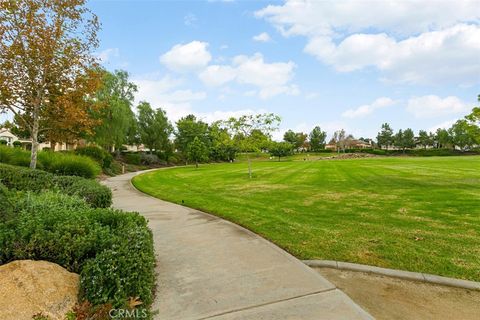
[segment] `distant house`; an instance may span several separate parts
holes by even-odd
[[[23,144],[22,145],[32,144],[30,140],[21,139],[19,138],[15,135],[8,129],[4,128],[0,128],[0,140],[3,140],[7,141],[7,145],[9,146],[13,146],[13,144],[15,141],[19,141]]]
[[[365,149],[372,148],[372,144],[368,142],[361,140],[354,139],[352,140],[348,140],[346,146],[347,148],[352,149]]]
[[[23,139],[18,137],[14,134],[7,128],[0,128],[0,140],[6,140],[8,146],[13,146],[14,141],[19,141],[22,145],[23,148],[28,150],[31,149],[32,142],[31,139]],[[54,151],[59,151],[72,150],[76,148],[78,144],[62,143],[56,143]],[[42,150],[46,148],[51,148],[51,142],[39,143],[39,150]]]
[[[345,149],[365,149],[372,148],[373,146],[371,142],[368,142],[363,140],[348,138],[343,141],[343,145]],[[325,146],[325,149],[329,150],[333,150],[337,151],[339,148],[341,149],[333,139]]]

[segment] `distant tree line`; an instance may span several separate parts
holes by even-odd
[[[89,100],[83,102],[81,116],[77,117],[60,108],[58,117],[67,117],[71,119],[54,120],[54,115],[45,116],[40,123],[46,127],[48,123],[52,124],[51,128],[39,131],[37,141],[50,141],[53,148],[56,142],[69,142],[81,139],[98,145],[111,152],[120,153],[125,145],[142,145],[147,152],[168,162],[173,155],[186,163],[198,163],[210,161],[233,161],[239,152],[246,153],[249,161],[249,172],[251,176],[251,167],[249,153],[263,152],[279,159],[297,152],[321,152],[327,148],[340,152],[360,147],[405,150],[419,147],[426,148],[453,148],[464,151],[478,146],[480,142],[480,108],[474,108],[471,114],[457,122],[447,129],[439,129],[435,132],[419,131],[417,135],[410,128],[394,131],[388,123],[383,124],[375,140],[366,138],[356,139],[342,129],[335,132],[327,144],[327,133],[317,126],[309,133],[288,130],[284,133],[282,142],[272,141],[272,133],[278,129],[281,119],[272,113],[241,116],[211,123],[207,123],[193,115],[184,116],[173,124],[168,118],[164,109],[152,107],[148,101],[142,101],[134,108],[134,96],[138,88],[130,80],[127,72],[119,70],[111,72],[96,67],[94,74],[96,78],[94,95],[89,95]],[[28,137],[31,131],[19,115],[15,115],[14,122],[5,124],[16,134],[22,137]],[[79,108],[64,108],[78,112]],[[68,100],[68,106],[74,102]]]

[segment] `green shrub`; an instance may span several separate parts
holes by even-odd
[[[148,165],[157,165],[161,163],[159,157],[155,154],[148,154],[142,153],[141,156],[141,164]]]
[[[14,141],[12,145],[14,146],[12,147],[19,148],[23,145],[22,144],[21,142],[17,140],[18,141]]]
[[[40,192],[46,190],[59,190],[68,195],[75,195],[85,200],[90,206],[102,208],[111,206],[112,196],[111,191],[108,187],[100,185],[97,181],[74,176],[56,176],[50,173],[40,170],[34,170],[26,168],[0,164],[0,182],[4,184],[7,188],[23,191],[27,191]]]
[[[387,151],[386,150],[378,149],[373,149],[375,150],[371,150],[369,153],[376,155],[386,155],[387,153]]]
[[[112,202],[112,195],[111,191],[108,187],[101,185],[96,181],[92,180],[84,179],[80,177],[70,176],[54,176],[53,179],[54,184],[61,190],[68,195],[75,195],[80,197],[93,207],[98,208],[106,208],[111,206]]]
[[[137,153],[125,153],[124,155],[125,161],[127,164],[140,165],[141,163],[141,155]]]
[[[111,163],[112,165],[113,158],[111,154],[100,147],[91,145],[92,146],[88,146],[77,148],[75,151],[76,154],[81,155],[87,156],[97,161],[103,169],[107,169],[111,168]]]
[[[7,145],[8,141],[7,143],[7,140],[1,139],[0,141],[0,145]]]
[[[6,146],[0,146],[0,162],[2,163],[6,163],[14,165],[23,166],[27,166],[27,168],[30,164],[30,152],[24,150],[19,148],[13,148]]]
[[[2,164],[0,164],[0,182],[10,189],[14,189],[18,190],[39,192],[44,190],[53,189],[53,175],[47,172],[40,170],[34,170],[27,168]]]
[[[0,209],[0,223],[5,222],[11,219],[13,215],[13,205],[11,193],[1,182],[0,185],[0,204],[1,202]]]
[[[109,248],[100,253],[93,259],[87,262],[81,273],[81,284],[89,301],[95,304],[101,304],[109,302],[112,297],[105,295],[110,292],[113,294],[113,301],[118,304],[125,300],[126,297],[133,297],[138,295],[146,305],[150,305],[152,301],[152,288],[155,282],[155,278],[152,269],[155,263],[154,256],[152,235],[145,223],[138,220],[135,227],[131,224],[120,227],[123,241],[118,241]],[[118,281],[121,276],[123,281]],[[142,224],[138,225],[138,221]]]
[[[93,178],[98,175],[101,171],[100,167],[95,161],[88,157],[65,152],[54,152],[42,151],[38,153],[37,168],[59,175],[70,175],[79,176],[87,178]],[[30,164],[30,159],[31,155],[29,151],[24,150],[20,148],[12,148],[4,146],[0,146],[0,162],[13,165],[28,167]]]
[[[101,172],[99,165],[95,161],[88,157],[68,153],[48,152],[39,152],[38,158],[44,170],[59,175],[67,175],[78,176],[86,178],[93,178]]]
[[[61,265],[70,271],[80,273],[81,291],[82,297],[95,304],[112,303],[114,307],[122,307],[129,297],[139,297],[145,308],[151,304],[154,285],[154,256],[152,235],[144,218],[138,214],[109,209],[94,209],[88,206],[79,198],[53,192],[46,192],[39,194],[25,194],[21,200],[16,201],[17,216],[7,223],[0,222],[0,264],[19,259],[30,259],[51,261]]]

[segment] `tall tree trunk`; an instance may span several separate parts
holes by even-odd
[[[248,162],[248,167],[249,177],[251,180],[252,176],[251,161],[250,156],[251,155],[247,154]]]
[[[195,163],[197,170],[198,168],[198,161],[196,159]]]
[[[33,119],[33,123],[31,132],[32,144],[31,153],[31,157],[30,168],[32,169],[36,169],[37,162],[38,144],[39,146],[38,139],[39,125],[38,112],[34,112]],[[38,109],[37,107],[35,111],[39,110]]]

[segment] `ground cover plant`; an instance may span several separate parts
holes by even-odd
[[[248,179],[247,163],[229,163],[200,166],[199,170],[191,167],[181,167],[147,173],[134,178],[133,183],[140,190],[157,197],[210,212],[244,226],[272,241],[301,259],[331,259],[441,275],[480,281],[480,156],[465,156],[460,157],[383,157],[363,159],[311,161],[260,161],[253,164],[253,179]]]

